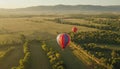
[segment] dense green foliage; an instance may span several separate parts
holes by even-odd
[[[59,18],[55,18],[53,21],[57,22],[55,23],[66,24],[72,25],[83,26],[92,28],[96,28],[102,30],[107,30],[116,31],[120,31],[120,19],[119,21],[120,16],[118,15],[72,15],[71,17]],[[86,21],[87,21],[89,22],[87,23],[82,24],[84,23],[81,24],[76,22],[70,22],[63,20],[66,19],[82,19]],[[99,26],[93,25],[89,25],[88,23],[93,23],[100,24],[104,24],[104,26],[100,25]]]
[[[107,27],[109,30],[120,31],[120,20],[118,19],[110,19],[112,18],[106,19],[101,19],[89,18],[91,19],[86,19],[86,20],[94,22],[92,23],[103,24],[108,25],[108,27]]]
[[[88,52],[88,54],[90,54],[95,58],[99,59],[100,62],[103,63],[109,67],[113,68],[113,69],[117,69],[118,68],[114,68],[116,67],[120,65],[120,61],[117,61],[115,60],[120,58],[120,53],[117,52],[120,52],[120,50],[115,50],[104,47],[98,46],[96,44],[92,43],[87,43],[89,44],[84,44],[80,46],[84,49],[84,50]]]
[[[102,30],[111,30],[118,31],[120,29],[113,26],[107,26],[109,25],[103,26],[98,26],[86,24],[87,23],[83,24],[77,23],[64,21],[64,19],[58,19],[60,18],[52,20],[56,22],[56,23],[65,24],[74,25],[79,26],[83,26],[92,28],[96,28]]]
[[[65,69],[65,64],[64,66],[63,60],[62,62],[60,55],[61,57],[60,53],[57,52],[51,48],[47,47],[45,43],[42,45],[42,48],[45,52],[46,53],[50,63],[52,65],[52,69]]]
[[[73,41],[77,43],[101,43],[105,44],[103,43],[108,44],[120,44],[120,34],[110,31],[96,31],[92,32],[80,32],[75,34],[71,33],[70,33]]]
[[[100,43],[105,44],[110,44],[119,45],[120,43],[120,35],[117,33],[110,31],[97,31],[93,32],[80,32],[73,34],[75,33],[70,33],[73,43],[74,42],[79,45],[80,45],[80,47],[93,57],[100,60],[98,61],[100,62],[107,66],[107,68],[118,69],[117,67],[120,66],[120,61],[116,61],[119,60],[120,56],[120,50],[115,50],[105,47],[107,46],[102,47],[104,46],[97,46],[97,44],[102,44]]]

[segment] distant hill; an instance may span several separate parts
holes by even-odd
[[[93,12],[120,12],[120,5],[106,6],[92,5],[56,5],[54,6],[36,6],[24,8],[12,9],[7,10],[9,9],[6,10],[7,12],[8,10],[10,14],[10,12],[13,13],[17,13],[15,12],[22,13],[29,13],[33,14],[46,13],[72,13],[70,14],[75,13],[80,13],[84,12],[88,13]],[[0,9],[1,12],[2,10],[3,9]],[[5,8],[4,10],[5,12]]]

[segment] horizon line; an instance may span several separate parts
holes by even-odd
[[[10,8],[0,8],[1,9],[16,9],[27,8],[40,6],[57,6],[61,5],[66,6],[75,6],[84,5],[88,6],[86,5],[91,6],[104,6],[102,7],[109,6],[120,6],[120,5],[99,5],[95,4],[97,5],[93,4],[94,5],[90,4],[74,4],[76,5],[70,4],[55,4],[53,5],[35,5],[23,7]]]

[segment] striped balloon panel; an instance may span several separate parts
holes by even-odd
[[[59,34],[57,38],[57,41],[58,43],[61,47],[62,48],[64,49],[69,43],[70,42],[70,38],[68,34]]]

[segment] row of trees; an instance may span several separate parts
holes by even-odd
[[[67,18],[71,18],[80,19],[84,19],[97,18],[101,18],[114,19],[119,19],[120,17],[120,15],[108,14],[104,13],[106,14],[93,15],[90,15],[86,14],[88,15],[83,14],[77,15],[79,14],[75,15],[71,15],[70,17],[65,17]]]
[[[79,43],[82,49],[83,47],[83,50],[87,51],[87,53],[91,55],[95,58],[99,59],[100,62],[105,64],[108,68],[115,69],[119,69],[120,67],[119,68],[120,64],[120,50],[115,50],[108,48],[105,46],[98,46],[94,43],[102,44],[100,43],[105,44],[112,44],[116,45],[115,44],[119,45],[120,43],[120,34],[116,33],[117,32],[107,31],[95,31],[93,32],[80,32],[73,34],[75,33],[69,33],[71,37],[73,42],[79,45]]]
[[[105,15],[107,14],[102,15],[104,14],[98,15],[85,15],[79,14],[81,15],[72,15],[68,17],[58,18],[54,18],[56,19],[52,20],[58,23],[67,24],[74,25],[83,26],[95,28],[105,30],[119,31],[120,31],[120,26],[119,28],[120,24],[120,19],[119,21],[120,15],[115,15],[109,14]],[[81,24],[72,22],[68,22],[63,19],[83,19],[91,23],[93,22],[94,23],[100,24],[104,24],[104,26],[98,26],[86,24],[87,23]]]
[[[105,65],[103,65],[103,63],[99,62],[99,59],[97,59],[94,55],[96,54],[93,54],[93,52],[95,52],[96,53],[95,51],[92,52],[92,50],[91,50],[93,46],[95,46],[95,44],[94,43],[84,44],[84,45],[78,45],[76,43],[73,42],[73,43],[71,43],[71,46],[70,46],[72,50],[76,50],[76,52],[78,52],[79,55],[79,52],[81,52],[82,57],[87,57],[87,58],[85,58],[85,60],[81,60],[86,63],[86,64],[89,67],[89,69],[107,69],[107,67]],[[89,45],[90,49],[89,48],[88,49],[86,45]],[[76,56],[78,56],[77,54]],[[73,45],[75,45],[73,46]],[[94,45],[92,46],[92,45]],[[84,45],[85,45],[85,46]],[[86,49],[87,48],[87,49]]]
[[[106,19],[108,18],[104,19],[98,19],[94,18],[85,19],[88,21],[92,21],[93,23],[102,24],[108,25],[109,29],[116,31],[120,31],[120,20],[118,19]]]
[[[1,41],[0,42],[0,46],[4,46],[13,45],[20,45],[24,43],[25,43],[26,39],[25,35],[24,34],[20,34],[19,37],[15,38],[17,37],[13,37],[13,39],[9,39],[9,38],[5,40]],[[7,37],[6,36],[6,38],[7,38]]]
[[[50,63],[52,65],[52,69],[65,69],[65,66],[62,60],[61,61],[61,57],[60,53],[57,52],[51,48],[47,47],[45,43],[42,45],[42,48],[45,52],[46,53]]]
[[[0,60],[4,59],[6,57],[14,50],[15,50],[15,47],[12,47],[8,48],[5,52],[1,52],[3,53],[0,55]]]
[[[112,44],[119,45],[120,43],[120,34],[116,33],[117,32],[107,31],[90,31],[88,32],[79,32],[75,34],[71,32],[72,33],[69,33],[72,39],[72,41],[74,41],[76,43],[97,43],[108,44]]]
[[[30,69],[31,65],[31,54],[29,46],[29,42],[27,41],[26,41],[23,46],[24,50],[24,56],[21,60],[20,58],[19,65],[18,67],[13,67],[10,69]]]
[[[108,68],[115,69],[119,69],[120,67],[119,68],[120,64],[120,50],[116,50],[110,49],[106,47],[97,46],[95,43],[87,43],[89,44],[85,43],[87,44],[82,44],[81,47],[86,51],[88,51],[86,52],[96,58],[98,58],[100,62],[105,64]]]
[[[15,45],[22,44],[22,41],[18,39],[19,40],[15,39],[17,40],[5,40],[0,42],[0,46],[4,46],[11,45]]]
[[[120,28],[115,26],[110,25],[106,25],[102,26],[102,25],[97,26],[99,25],[95,26],[97,25],[92,25],[84,23],[84,24],[77,23],[64,21],[64,19],[57,18],[52,21],[55,21],[56,23],[65,24],[74,25],[79,26],[83,26],[92,28],[96,28],[102,30],[106,30],[119,31],[120,29]],[[89,22],[91,22],[90,20]]]

